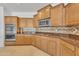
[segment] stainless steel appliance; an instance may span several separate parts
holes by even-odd
[[[43,20],[39,20],[39,26],[42,27],[46,27],[51,26],[51,23],[49,19],[41,19]]]
[[[16,28],[17,27],[13,24],[6,24],[5,27],[5,39],[9,41],[15,40]]]

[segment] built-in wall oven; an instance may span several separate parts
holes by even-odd
[[[16,26],[13,24],[6,24],[5,27],[5,37],[6,41],[11,41],[15,40],[15,39],[16,35],[15,37],[16,31]]]

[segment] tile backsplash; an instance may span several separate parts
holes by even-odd
[[[59,33],[72,34],[78,34],[79,32],[79,28],[77,27],[41,27],[39,28],[38,28],[37,32],[48,32],[55,33]]]

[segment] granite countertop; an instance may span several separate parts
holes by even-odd
[[[21,34],[15,34],[18,36],[33,36],[33,35]]]
[[[79,36],[77,35],[68,34],[56,33],[50,33],[46,32],[48,33],[44,32],[45,33],[41,32],[37,32],[37,35],[39,35],[41,34],[41,36],[53,37],[51,38],[55,37],[63,40],[71,44],[75,45],[76,43],[75,41],[79,41]],[[79,43],[77,43],[78,46],[79,44]]]
[[[41,36],[44,36],[53,38],[55,38],[53,37],[58,38],[67,42],[71,44],[75,45],[75,44],[79,46],[79,35],[69,34],[60,33],[56,33],[44,32],[36,32],[34,35]],[[29,35],[21,34],[16,34],[19,36],[33,36],[33,35]],[[75,42],[78,41],[77,43]]]

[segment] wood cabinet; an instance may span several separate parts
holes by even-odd
[[[49,37],[47,38],[49,38],[48,43],[48,52],[47,50],[48,54],[49,54],[53,56],[60,56],[60,41],[61,39],[57,37],[53,36]]]
[[[51,22],[52,26],[64,26],[65,20],[65,9],[63,4],[60,4],[56,6],[51,9]]]
[[[17,24],[18,17],[16,16],[5,16],[4,20],[5,18],[5,25],[8,24],[12,24],[16,26],[16,32],[17,30],[18,25],[17,27],[18,22]]]
[[[47,48],[48,44],[47,46],[48,42],[48,37],[36,35],[35,38],[34,42],[33,40],[33,45],[37,47],[38,48],[39,48],[44,51],[47,52]]]
[[[79,47],[76,47],[76,56],[79,56]]]
[[[37,14],[38,14],[38,18],[40,18],[38,20],[42,19],[43,15],[42,17],[42,12],[39,11]]]
[[[76,50],[76,56],[79,56],[79,36],[74,37],[78,40],[76,40],[76,46],[75,44]]]
[[[27,27],[29,27],[33,28],[34,27],[33,24],[34,19],[32,18],[28,18],[27,21]]]
[[[23,41],[24,37],[22,36],[16,36],[16,44],[24,44],[24,39]]]
[[[61,40],[61,46],[60,44],[61,48],[61,56],[75,56],[76,50],[75,51],[75,46],[71,44],[66,42],[66,41]]]
[[[17,25],[17,18],[19,17],[15,16],[5,16],[5,24],[13,24]]]
[[[46,52],[47,52],[48,46],[48,39],[50,38],[43,36],[42,35],[41,44],[41,49]]]
[[[35,35],[34,35],[32,39],[32,45],[35,46],[36,46],[36,39],[37,39]]]
[[[70,26],[71,25],[75,25],[79,24],[79,4],[77,3],[71,3],[73,4],[69,4],[65,7],[66,11],[66,25]]]
[[[45,9],[44,12],[44,18],[48,18],[51,17],[51,12],[52,6],[51,5],[47,5],[44,9]]]
[[[23,45],[28,44],[32,44],[33,37],[32,36],[28,36],[20,35],[21,36],[17,36],[16,39],[16,44],[18,44],[22,45],[23,43]]]
[[[26,23],[27,23],[25,18],[19,18],[19,27],[26,27]]]
[[[33,22],[34,26],[33,24],[34,28],[38,28],[39,26],[39,21],[38,23],[39,19],[38,14],[34,15],[34,22],[33,20],[34,24]]]
[[[41,36],[37,36],[35,37],[36,39],[36,45],[35,46],[41,49],[41,38],[42,40]]]
[[[34,19],[32,18],[18,18],[18,33],[23,33],[23,28],[34,28]]]
[[[44,7],[39,10],[38,11],[39,19],[44,19],[49,18],[51,14],[51,10],[52,6],[50,5],[48,5]]]
[[[76,56],[77,55],[78,57],[79,53],[79,48],[77,43],[76,45],[74,44],[79,42],[78,40],[77,42],[71,38],[68,38],[71,36],[67,37],[69,36],[65,37],[53,36],[49,36],[45,35],[47,36],[43,35],[35,35],[34,39],[35,38],[34,40],[33,38],[32,44],[38,48],[39,48],[50,55],[55,56]]]
[[[51,39],[49,39],[48,44],[48,53],[51,55],[56,55],[56,42],[55,42]]]
[[[48,5],[44,7],[37,11],[39,12],[37,13],[38,15],[39,20],[48,18],[50,20],[51,24],[51,26],[65,26],[65,9],[64,4],[60,4],[58,5],[53,7],[50,5]],[[38,21],[37,22],[38,24]]]
[[[57,53],[56,55],[57,49],[57,45],[55,39],[57,38],[49,38],[48,43],[48,53],[51,55],[55,55],[56,57]]]
[[[19,27],[33,27],[33,18],[19,18]]]
[[[32,40],[35,38],[32,36],[25,36],[25,43],[28,44],[32,44]]]
[[[33,40],[32,44],[38,48],[39,48],[44,51],[50,55],[54,56],[52,55],[57,56],[58,55],[59,57],[60,53],[60,49],[59,44],[60,46],[59,42],[61,42],[59,40],[61,39],[57,38],[48,36],[45,36],[35,35],[35,39]]]

